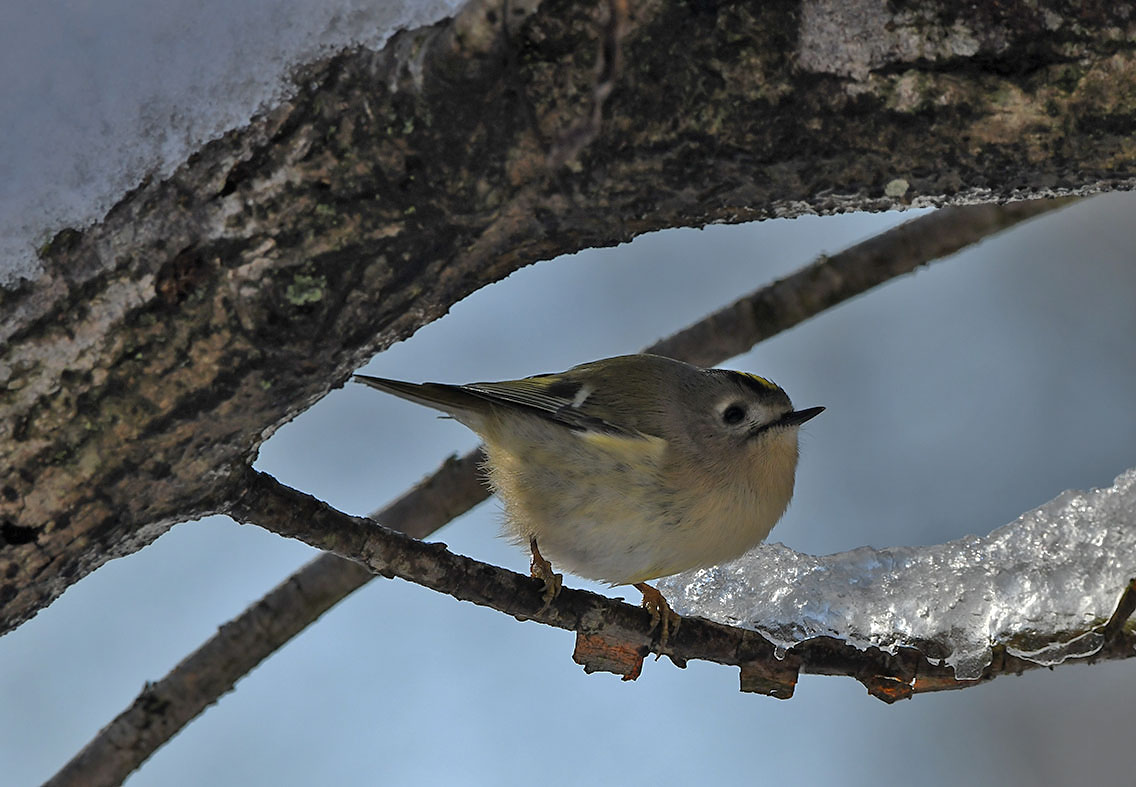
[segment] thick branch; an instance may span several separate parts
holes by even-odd
[[[159,681],[152,683],[55,776],[54,785],[84,784],[97,773],[101,784],[120,783],[169,738],[235,685],[236,681],[328,609],[326,597],[297,591],[308,587],[335,588],[342,599],[374,576],[355,563],[328,552],[313,560],[223,628]],[[647,349],[703,364],[715,364],[829,307],[1031,217],[1064,205],[1064,200],[1041,200],[1018,203],[950,208],[916,219],[804,268],[800,272],[761,289]],[[372,518],[395,530],[421,539],[489,496],[479,477],[480,450],[452,460]],[[744,680],[756,690],[764,683],[756,666]],[[260,637],[248,638],[243,632],[260,632]]]
[[[833,0],[768,3],[642,3],[618,24],[619,45],[597,77],[596,53],[609,36],[608,6],[549,0],[539,7],[510,1],[507,29],[500,1],[474,0],[455,19],[395,36],[382,52],[353,51],[313,65],[300,75],[296,95],[252,124],[206,146],[168,180],[140,185],[90,231],[65,231],[42,250],[43,274],[0,296],[0,526],[0,632],[19,624],[100,563],[146,544],[174,522],[224,508],[227,484],[273,430],[343,381],[361,361],[445,310],[463,296],[529,262],[667,227],[861,208],[983,200],[1124,186],[1133,179],[1133,27],[1123,3],[1078,8],[1053,0],[1033,4],[859,3],[855,15]],[[549,171],[554,145],[592,113],[611,82],[596,135],[560,170]]]

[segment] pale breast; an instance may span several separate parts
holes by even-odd
[[[574,432],[537,422],[502,439],[486,439],[491,483],[505,505],[507,533],[524,546],[534,536],[544,556],[557,568],[587,578],[618,584],[630,584],[721,562],[740,555],[764,539],[784,511],[792,492],[793,465],[762,467],[773,493],[761,497],[747,472],[731,476],[697,469],[676,475],[665,441],[651,437],[636,438],[598,433]]]

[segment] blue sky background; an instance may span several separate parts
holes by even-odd
[[[584,673],[571,659],[572,635],[465,604],[400,581],[377,579],[339,606],[259,668],[163,749],[129,781],[129,785],[573,784],[780,781],[873,785],[916,773],[922,784],[1128,782],[1131,708],[1136,706],[1134,661],[1040,672],[886,707],[849,679],[805,677],[788,703],[739,693],[736,669],[649,661],[638,683]],[[818,555],[860,546],[927,544],[991,530],[1067,489],[1106,485],[1136,461],[1136,355],[1131,348],[1136,329],[1136,198],[1119,194],[1100,197],[1026,225],[813,319],[726,364],[772,377],[802,406],[824,404],[829,410],[806,427],[796,500],[771,539]],[[219,517],[178,525],[149,548],[101,568],[0,643],[0,783],[18,785],[42,782],[153,680],[314,554],[303,545]],[[659,233],[627,245],[531,266],[457,304],[450,314],[374,359],[366,372],[415,380],[465,381],[527,375],[640,348],[773,279],[912,216],[885,214],[826,217]],[[137,51],[161,64],[181,45],[202,61],[188,111],[168,115],[174,129],[202,98],[215,54],[201,42],[255,50],[248,37],[304,20],[270,3],[96,3],[54,1],[0,11],[0,52],[42,53],[42,69],[73,66],[51,77],[52,92],[82,76],[112,90],[71,92],[53,105],[45,85],[17,80],[0,89],[0,117],[15,118],[0,168],[12,190],[52,176],[14,160],[78,96],[92,97],[87,132],[106,127],[97,112],[109,112],[111,140],[150,128],[135,119],[163,114],[116,110],[119,88],[150,70],[158,83],[140,86],[140,105],[174,77],[137,65],[122,71],[122,52]],[[264,447],[257,466],[354,514],[376,509],[476,439],[458,424],[360,386],[347,386],[280,430]],[[457,551],[526,572],[526,556],[496,536],[500,511],[492,499],[436,535]],[[61,166],[104,184],[125,176],[119,165],[98,169],[110,147],[87,148],[81,135],[56,142],[51,155],[76,157]],[[85,187],[81,177],[53,186],[65,204]],[[122,15],[134,20],[127,38],[114,42]]]

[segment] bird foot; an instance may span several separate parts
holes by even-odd
[[[553,572],[551,563],[544,558],[539,551],[535,537],[530,539],[530,547],[532,554],[530,573],[532,577],[542,580],[544,584],[543,597],[545,602],[540,612],[546,611],[561,591],[563,584],[563,575]]]
[[[660,592],[653,587],[644,583],[635,583],[634,587],[643,594],[642,605],[650,614],[652,622],[652,630],[660,627],[660,633],[658,647],[659,654],[664,651],[671,631],[678,631],[682,618],[673,610]]]

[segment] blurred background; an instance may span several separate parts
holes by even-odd
[[[1136,702],[1136,662],[1062,667],[885,707],[851,679],[804,677],[790,702],[740,694],[736,669],[694,662],[685,670],[650,660],[637,683],[585,673],[571,660],[572,634],[513,619],[397,580],[375,579],[270,659],[145,764],[129,785],[365,784],[562,785],[640,781],[661,785],[776,780],[867,786],[917,772],[921,784],[1130,782],[1130,721]],[[821,555],[861,546],[929,544],[994,529],[1067,489],[1107,485],[1136,461],[1136,355],[1131,348],[1136,329],[1136,198],[1115,193],[1089,200],[1022,226],[832,310],[724,364],[768,376],[786,388],[797,405],[829,408],[805,428],[796,499],[770,540]],[[583,361],[636,350],[767,282],[914,216],[915,212],[785,220],[658,233],[625,245],[531,266],[457,304],[448,315],[377,357],[363,371],[406,379],[464,382],[559,370]],[[226,622],[315,554],[303,545],[218,517],[178,525],[149,548],[101,568],[20,629],[0,639],[0,783],[33,785],[48,777],[137,695]],[[350,513],[367,513],[398,495],[450,455],[476,446],[473,434],[425,409],[349,384],[282,429],[263,447],[257,467]],[[500,506],[492,499],[435,535],[456,551],[526,573],[527,556],[497,537]],[[76,13],[91,11],[84,3],[58,3]],[[637,600],[637,592],[599,590]],[[568,576],[569,586],[596,587]]]

